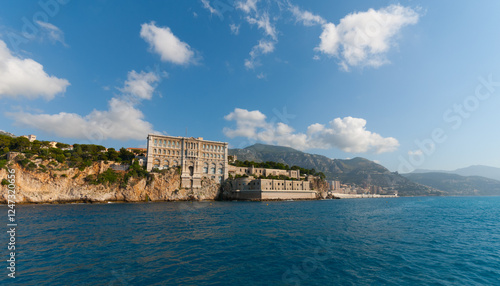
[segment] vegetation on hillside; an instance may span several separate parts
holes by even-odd
[[[85,180],[91,184],[118,184],[122,187],[125,188],[131,178],[142,178],[147,177],[149,180],[151,177],[144,167],[140,166],[138,162],[134,161],[135,155],[124,148],[117,151],[113,148],[106,149],[104,146],[92,144],[74,144],[72,150],[68,144],[61,143],[57,143],[54,149],[49,141],[40,141],[36,140],[31,143],[26,137],[12,137],[0,134],[0,158],[4,158],[8,152],[17,152],[21,153],[14,160],[23,168],[30,171],[46,172],[50,170],[63,171],[72,168],[77,168],[81,171],[90,166],[95,162],[103,161],[129,164],[130,168],[125,172],[119,172],[109,169],[101,174],[88,176]],[[0,159],[0,168],[4,168],[8,162],[6,159]]]

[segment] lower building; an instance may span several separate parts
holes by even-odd
[[[276,200],[299,199],[316,199],[316,191],[312,190],[310,186],[311,186],[309,181],[262,179],[256,179],[252,176],[239,178],[232,181],[231,194],[230,192],[231,199],[240,200]]]
[[[201,188],[201,182],[202,178],[209,178],[221,183],[228,177],[228,165],[227,161],[228,147],[228,143],[222,142],[204,140],[200,137],[196,138],[190,137],[179,137],[149,134],[147,138],[147,162],[146,167],[148,171],[156,169],[180,168],[182,188],[187,188],[194,189]]]
[[[252,167],[254,166],[248,167],[240,167],[229,165],[228,173],[234,177],[237,175],[245,175],[259,177],[266,177],[270,175],[275,176],[280,176],[280,175],[299,180],[300,178],[300,170],[288,170],[276,169],[258,168]]]

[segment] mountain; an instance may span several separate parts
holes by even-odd
[[[361,186],[375,185],[385,188],[393,188],[399,190],[400,195],[415,195],[444,194],[437,190],[412,182],[396,173],[393,173],[384,167],[372,161],[359,157],[347,160],[335,159],[331,159],[325,156],[307,153],[288,147],[277,146],[261,144],[257,144],[241,149],[229,149],[229,155],[236,155],[238,160],[242,161],[249,160],[247,161],[261,162],[272,161],[286,164],[290,166],[299,166],[303,168],[312,169],[323,172],[329,180],[338,180],[343,183],[354,184]]]
[[[9,136],[14,138],[17,137],[13,134],[12,133],[1,130],[0,131],[0,135],[4,135]]]
[[[477,165],[473,165],[475,166],[470,166],[468,167],[455,170],[453,173],[464,176],[480,176],[500,181],[500,168],[490,167],[491,166]]]
[[[417,169],[412,172],[412,174],[421,173],[440,173],[455,174],[463,176],[479,176],[491,179],[500,181],[500,168],[493,167],[481,165],[475,165],[451,171],[434,170]]]
[[[451,195],[500,195],[500,181],[478,176],[463,176],[455,174],[436,172],[429,172],[427,173],[414,173],[404,174],[404,176],[412,181],[444,191]]]

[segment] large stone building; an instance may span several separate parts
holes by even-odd
[[[228,143],[204,140],[200,137],[196,138],[190,137],[179,137],[149,134],[147,138],[147,170],[150,171],[154,168],[160,169],[167,169],[173,167],[180,167],[182,187],[194,189],[201,187],[201,181],[203,177],[210,178],[218,182],[223,182],[228,176],[228,163],[227,159],[228,153]]]

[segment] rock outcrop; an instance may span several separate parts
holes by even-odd
[[[84,179],[88,176],[101,173],[108,169],[110,164],[96,163],[82,171],[72,168],[65,170],[51,170],[46,172],[30,171],[23,169],[18,165],[14,165],[16,185],[16,203],[55,203],[78,202],[97,202],[120,201],[130,202],[151,201],[210,200],[218,199],[220,195],[220,184],[208,179],[203,180],[201,189],[192,190],[182,188],[180,175],[173,169],[163,173],[152,173],[149,178],[131,178],[126,188],[121,188],[116,184],[96,185],[90,184]],[[7,203],[8,186],[1,186],[0,193],[0,203]],[[8,174],[5,169],[0,169],[0,180],[6,178]]]

